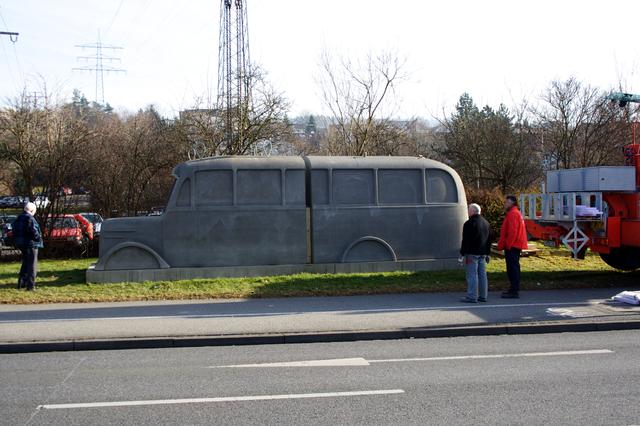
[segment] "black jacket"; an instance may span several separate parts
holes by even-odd
[[[16,248],[43,248],[42,237],[39,225],[34,217],[24,211],[12,224],[13,238],[13,243]]]
[[[460,251],[460,255],[490,255],[491,243],[491,233],[490,226],[487,220],[479,214],[471,216],[463,225],[463,232],[462,243]]]

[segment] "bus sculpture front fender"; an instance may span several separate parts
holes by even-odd
[[[135,242],[123,242],[113,247],[107,254],[100,258],[95,266],[95,270],[139,269],[165,269],[171,267],[159,254],[149,247],[143,244]]]

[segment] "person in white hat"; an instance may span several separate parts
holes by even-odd
[[[26,287],[26,290],[33,291],[36,289],[35,283],[37,271],[38,248],[43,248],[42,234],[39,226],[34,217],[36,210],[36,205],[30,201],[24,206],[24,211],[14,222],[12,227],[14,238],[14,246],[22,251],[22,262],[18,282],[18,288]]]

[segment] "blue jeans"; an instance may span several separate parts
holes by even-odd
[[[488,283],[486,271],[486,256],[470,255],[465,255],[465,263],[467,287],[467,297],[472,300],[478,300],[478,298],[487,299],[488,289]]]

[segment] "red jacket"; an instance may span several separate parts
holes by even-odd
[[[497,248],[499,250],[503,250],[515,248],[523,250],[528,248],[526,229],[524,221],[519,209],[515,206],[512,206],[507,212],[501,227],[500,237]]]

